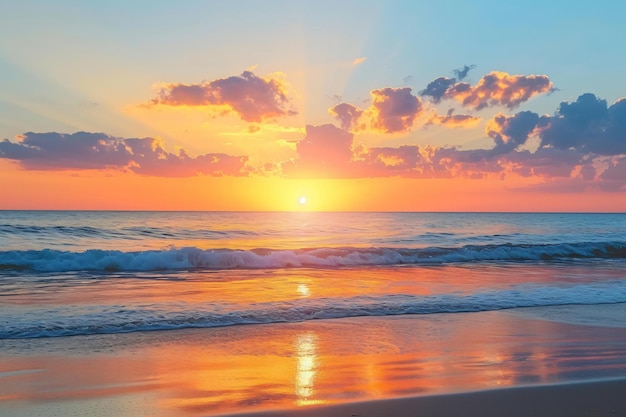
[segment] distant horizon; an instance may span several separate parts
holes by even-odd
[[[330,213],[343,213],[396,214],[626,214],[626,211],[524,211],[367,211],[363,210],[325,211],[321,210],[317,211],[305,210],[177,210],[139,209],[135,210],[125,209],[0,209],[0,212],[16,211],[29,212],[104,212],[169,213],[304,213]]]

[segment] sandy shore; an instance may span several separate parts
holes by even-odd
[[[186,417],[231,416],[410,417],[560,417],[626,417],[626,329],[608,318],[623,317],[626,305],[582,307],[573,306],[549,309],[417,316],[370,317],[261,326],[239,326],[224,328],[0,341],[0,416],[30,417],[59,415]],[[607,321],[615,327],[602,326]]]
[[[572,417],[615,417],[626,416],[626,379],[537,386],[517,387],[473,392],[372,401],[346,404],[324,407],[313,407],[296,410],[294,409],[253,414],[248,413],[230,416],[283,417],[414,417]]]

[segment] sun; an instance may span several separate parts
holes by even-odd
[[[306,196],[300,196],[298,199],[298,201],[299,205],[304,206],[305,204],[306,206],[307,200]]]

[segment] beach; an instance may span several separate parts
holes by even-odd
[[[324,320],[264,326],[246,326],[41,339],[0,341],[3,359],[0,371],[0,408],[2,416],[81,415],[219,416],[234,415],[283,416],[469,416],[626,416],[626,304],[599,306],[573,306],[554,308],[532,308],[473,313]],[[601,325],[606,319],[613,327]]]
[[[322,408],[303,410],[296,413],[292,410],[277,412],[257,413],[258,417],[316,416],[337,417],[349,416],[354,417],[422,417],[445,416],[484,417],[525,417],[529,416],[544,417],[569,417],[576,416],[601,417],[624,416],[626,412],[623,396],[626,391],[626,380],[612,380],[542,386],[522,387],[454,394],[415,397],[347,404]]]
[[[231,415],[417,417],[513,415],[593,417],[624,414],[623,384],[626,377],[626,242],[626,214],[402,213],[43,212],[13,211],[0,213],[0,416],[103,416],[210,417]]]

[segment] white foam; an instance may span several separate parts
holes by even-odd
[[[419,264],[488,261],[523,261],[561,259],[610,258],[626,258],[626,242],[607,242],[603,243],[588,243],[541,245],[474,245],[455,248],[439,248],[435,247],[414,249],[382,248],[316,248],[293,250],[235,250],[231,249],[209,250],[192,247],[132,252],[93,250],[81,252],[69,252],[53,250],[10,251],[0,252],[0,269],[27,269],[44,272],[95,271],[136,271],[185,270],[197,268],[214,269],[270,269],[277,268],[367,266],[383,265]]]
[[[527,307],[570,305],[591,305],[617,303],[626,303],[626,281],[606,281],[601,283],[572,285],[567,287],[519,285],[505,290],[495,290],[466,295],[458,295],[453,293],[430,296],[406,295],[357,296],[350,298],[326,298],[260,303],[242,308],[225,305],[175,303],[91,306],[88,310],[77,309],[69,311],[64,307],[40,307],[34,306],[27,311],[4,312],[0,327],[0,338],[33,338],[110,333],[122,333],[138,331],[220,327],[236,325],[293,322],[320,319],[332,319],[361,316],[387,316],[408,314],[412,315],[442,313],[476,312]]]

